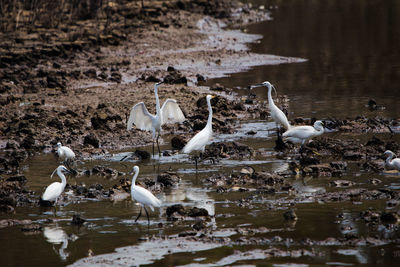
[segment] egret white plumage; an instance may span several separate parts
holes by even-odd
[[[151,207],[149,208],[153,211],[154,211],[154,207],[160,207],[161,205],[161,201],[154,196],[151,192],[144,188],[140,186],[135,185],[135,183],[139,173],[139,167],[134,165],[133,170],[134,174],[131,185],[131,198],[136,201],[141,205],[139,214],[135,220],[135,222],[139,219],[142,213],[142,207],[144,208],[147,216],[148,222],[148,224],[150,224],[149,217],[147,210],[145,206]]]
[[[46,189],[42,196],[42,200],[47,201],[55,201],[55,206],[56,204],[58,199],[64,190],[66,185],[66,178],[64,174],[62,173],[65,172],[70,173],[70,172],[65,166],[61,165],[60,164],[53,172],[51,176],[51,179],[56,171],[58,173],[57,174],[61,179],[62,182],[55,182],[49,185]]]
[[[75,153],[70,148],[66,146],[62,146],[62,145],[59,141],[56,146],[57,148],[57,152],[58,156],[68,164],[69,161],[73,161],[75,157]]]
[[[387,167],[392,168],[390,169],[395,169],[399,171],[400,171],[400,159],[398,158],[393,158],[395,155],[396,154],[389,150],[388,150],[384,152],[384,155],[387,156],[385,163]]]
[[[211,99],[215,97],[216,96],[207,95],[206,98],[209,114],[206,126],[199,132],[186,144],[182,150],[183,153],[188,154],[194,151],[199,151],[202,153],[204,152],[206,144],[212,139],[212,114]],[[195,157],[196,171],[197,169],[197,157]]]
[[[320,135],[324,133],[324,123],[319,120],[314,123],[314,126],[299,126],[291,127],[291,128],[282,134],[283,138],[294,143],[301,143],[303,147],[305,141]]]
[[[280,110],[275,104],[272,97],[272,88],[276,91],[272,84],[270,82],[266,81],[262,83],[254,86],[266,86],[268,89],[268,98],[270,113],[272,118],[276,124],[278,128],[279,128],[279,125],[283,127],[287,130],[288,130],[292,127],[291,126],[286,116],[283,111]],[[278,135],[279,133],[279,129],[278,130]]]
[[[174,123],[178,122],[182,122],[186,119],[176,100],[174,99],[167,99],[161,108],[158,95],[158,86],[163,83],[161,82],[155,84],[154,89],[155,98],[156,102],[156,115],[150,114],[143,102],[138,103],[132,107],[128,121],[127,126],[127,130],[131,129],[134,123],[139,130],[152,131],[153,145],[153,156],[154,154],[154,140],[155,138],[157,143],[159,154],[161,154],[158,141],[161,133],[161,129],[162,125],[168,122]]]

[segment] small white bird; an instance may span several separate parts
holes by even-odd
[[[309,139],[313,138],[320,135],[324,133],[324,125],[322,121],[319,120],[314,123],[314,126],[299,126],[291,127],[290,129],[283,133],[283,138],[294,143],[301,143],[303,147],[305,142]]]
[[[59,141],[56,146],[57,148],[57,155],[63,160],[64,160],[67,165],[69,164],[69,162],[74,160],[75,156],[75,154],[69,147],[63,146],[62,145]]]
[[[212,114],[211,99],[215,97],[216,96],[207,95],[206,97],[208,108],[209,114],[207,123],[205,127],[199,132],[186,144],[182,150],[183,153],[188,154],[194,151],[199,151],[202,153],[204,152],[206,144],[212,139]],[[196,171],[197,169],[197,157],[195,157]]]
[[[136,201],[141,205],[139,214],[135,220],[135,222],[139,219],[142,213],[142,208],[143,206],[146,213],[148,221],[148,224],[150,224],[149,217],[147,210],[145,206],[149,206],[152,211],[154,211],[154,207],[160,207],[161,205],[161,201],[154,196],[151,192],[144,188],[140,186],[135,185],[135,183],[139,173],[139,167],[134,165],[133,170],[134,174],[131,185],[131,198]]]
[[[386,163],[386,166],[392,169],[396,169],[396,170],[400,171],[400,159],[398,158],[393,158],[395,155],[392,151],[388,150],[384,152],[384,155],[387,156],[385,163]]]
[[[292,127],[291,126],[286,116],[275,104],[272,97],[272,88],[276,91],[272,84],[271,83],[267,81],[266,81],[262,83],[254,86],[266,86],[268,89],[268,98],[270,113],[272,118],[276,124],[278,129],[280,125],[281,126],[288,130]],[[279,133],[279,128],[278,130],[278,135]]]
[[[66,178],[64,174],[62,173],[65,172],[70,173],[70,172],[65,166],[61,165],[55,169],[52,174],[51,179],[56,171],[58,175],[61,179],[62,183],[56,182],[55,182],[49,185],[46,189],[42,196],[42,200],[47,201],[55,201],[55,206],[59,197],[62,193],[63,192],[66,185]]]
[[[154,88],[154,92],[156,101],[156,115],[150,114],[143,102],[141,102],[132,107],[128,121],[127,126],[127,130],[131,129],[134,123],[139,130],[152,131],[153,145],[153,156],[154,154],[154,139],[156,139],[158,149],[160,156],[161,154],[158,141],[161,133],[161,126],[168,122],[174,123],[178,122],[182,122],[185,120],[185,116],[177,103],[175,99],[167,99],[161,108],[158,95],[158,86],[163,83],[161,82],[155,84]]]

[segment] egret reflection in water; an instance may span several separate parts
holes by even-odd
[[[68,241],[70,240],[74,241],[78,238],[76,236],[70,237],[66,234],[66,233],[61,227],[55,226],[54,227],[46,226],[45,228],[44,226],[43,234],[46,239],[46,241],[52,244],[53,244],[53,248],[55,252],[59,255],[62,260],[66,260],[68,258],[69,254],[66,250],[68,246]],[[61,243],[61,247],[57,250],[54,245],[60,245]]]

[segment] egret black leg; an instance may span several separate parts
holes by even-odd
[[[159,155],[160,157],[161,155],[161,153],[159,145],[159,141],[158,140],[160,135],[157,135],[156,141],[158,149]]]
[[[141,205],[139,214],[135,220],[136,223],[137,221],[141,216],[142,212],[142,207]]]
[[[197,174],[198,166],[198,156],[197,155],[193,158],[195,159],[195,164],[196,172]]]
[[[152,146],[153,158],[154,156],[154,151],[155,153],[154,146],[154,138],[152,142]]]
[[[148,221],[148,225],[150,225],[149,217],[146,207],[144,207],[144,209],[146,213]]]

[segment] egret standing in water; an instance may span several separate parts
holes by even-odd
[[[268,98],[270,113],[272,118],[276,124],[276,125],[278,129],[278,135],[279,137],[279,132],[280,126],[281,126],[287,130],[288,130],[292,127],[291,126],[286,116],[283,111],[280,110],[275,104],[272,97],[272,88],[276,91],[272,84],[270,82],[266,81],[265,82],[252,86],[266,86],[268,89]]]
[[[182,122],[185,120],[185,116],[177,103],[175,99],[167,99],[161,108],[158,95],[158,86],[163,83],[161,82],[155,84],[154,89],[155,98],[156,102],[156,115],[150,114],[143,102],[136,104],[131,110],[127,126],[127,130],[131,129],[134,123],[139,130],[152,131],[153,145],[153,157],[154,155],[154,139],[156,139],[159,155],[161,155],[161,153],[158,140],[161,133],[161,129],[162,125],[168,121],[172,123],[178,122]]]
[[[69,147],[63,146],[62,145],[59,141],[56,146],[57,148],[57,154],[68,166],[69,164],[69,162],[74,160],[75,158],[75,154]]]
[[[131,198],[136,201],[141,205],[139,214],[135,220],[135,222],[141,217],[142,211],[142,207],[143,207],[146,213],[148,221],[148,224],[150,224],[149,217],[147,210],[145,206],[149,206],[152,211],[154,211],[154,207],[160,207],[161,205],[161,201],[154,196],[151,192],[144,188],[140,186],[135,185],[135,183],[139,173],[139,167],[134,165],[133,170],[134,174],[131,185]]]
[[[386,166],[392,169],[396,169],[396,170],[400,171],[400,159],[398,158],[393,158],[395,155],[392,151],[388,150],[384,152],[384,155],[387,156],[385,163]]]
[[[305,142],[306,141],[320,135],[324,133],[324,123],[319,120],[314,123],[314,126],[299,126],[291,127],[291,128],[282,134],[283,138],[293,143],[301,143],[302,148]]]
[[[66,185],[66,178],[64,174],[62,173],[65,172],[70,173],[70,172],[65,166],[61,165],[55,169],[52,174],[51,179],[56,171],[58,173],[57,174],[61,179],[62,182],[55,182],[49,185],[46,189],[42,196],[42,200],[47,201],[54,201],[56,206],[56,204],[58,199],[64,190]]]
[[[199,151],[202,153],[204,152],[206,144],[212,139],[212,114],[211,99],[215,97],[216,96],[207,95],[206,97],[208,108],[209,114],[206,126],[191,139],[185,146],[182,150],[183,153],[188,154],[194,151]],[[198,158],[196,154],[195,159],[196,171],[197,169],[197,164]]]

